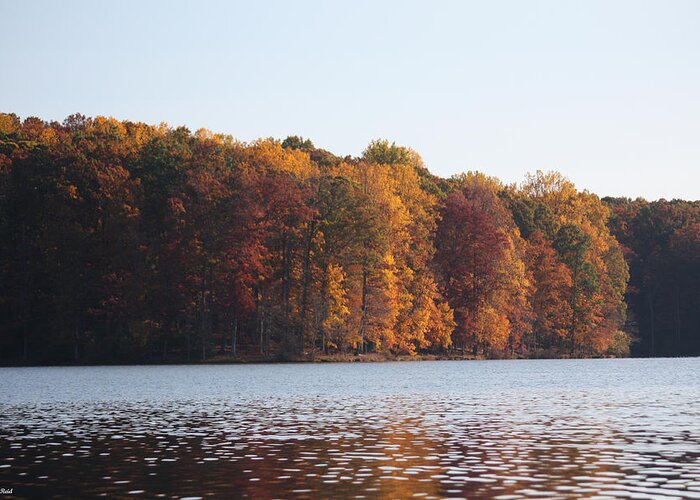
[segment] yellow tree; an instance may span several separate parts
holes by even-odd
[[[618,244],[608,229],[609,210],[597,196],[585,191],[579,192],[571,182],[559,173],[538,171],[534,174],[529,174],[520,189],[523,194],[536,202],[544,204],[553,214],[556,226],[552,244],[571,273],[571,284],[568,288],[567,296],[570,312],[567,328],[571,354],[601,353],[608,349],[625,320],[624,293],[628,277],[627,267]]]
[[[348,319],[350,315],[350,311],[347,304],[349,303],[345,286],[346,275],[341,265],[330,264],[328,268],[327,278],[328,282],[327,287],[327,302],[325,318],[322,323],[323,331],[323,349],[325,353],[327,347],[342,349],[342,345],[346,338],[346,331],[348,327]]]

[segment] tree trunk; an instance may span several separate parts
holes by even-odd
[[[683,352],[681,340],[681,326],[680,303],[680,292],[679,287],[676,283],[675,289],[674,300],[674,316],[676,344],[676,355],[681,355]]]
[[[29,329],[27,323],[27,319],[30,315],[29,301],[30,289],[30,258],[27,240],[27,228],[26,224],[22,224],[20,254],[22,257],[22,284],[20,294],[18,321],[20,330],[22,333],[23,357],[23,362],[27,363],[29,355]]]
[[[270,358],[271,352],[271,332],[270,323],[268,322],[265,326],[266,351],[266,356]]]
[[[236,356],[237,342],[238,320],[236,317],[233,322],[232,330],[231,345],[231,358],[235,358]]]
[[[282,270],[283,318],[283,334],[287,339],[289,335],[290,309],[291,265],[291,245],[287,236],[284,237],[282,248]]]
[[[80,325],[81,319],[79,314],[76,314],[75,318],[74,339],[74,362],[77,363],[79,362],[79,349],[80,329]]]
[[[205,264],[202,270],[202,285],[200,293],[200,326],[201,348],[201,360],[206,361],[206,338],[207,322],[208,318],[207,309],[208,306],[207,301],[206,289],[207,285],[207,269]]]
[[[28,358],[28,334],[26,325],[22,325],[21,327],[23,332],[22,338],[23,348],[23,362],[27,364]]]
[[[259,340],[259,351],[262,356],[264,354],[263,343],[263,330],[264,316],[261,315],[257,322],[257,328]]]
[[[359,351],[364,354],[365,353],[366,333],[367,301],[367,277],[368,272],[365,270],[363,270],[362,280],[361,303],[361,312],[360,331],[361,343]]]
[[[655,319],[653,299],[653,293],[649,293],[647,296],[648,300],[648,304],[650,316],[650,322],[651,344],[651,354],[653,358],[655,355]]]
[[[305,244],[304,254],[303,269],[302,296],[301,315],[300,342],[300,351],[303,353],[305,342],[305,334],[308,328],[308,304],[309,288],[312,280],[311,261],[311,251],[316,229],[316,224],[314,220],[309,226],[309,229]]]
[[[572,279],[572,293],[570,305],[571,305],[571,316],[570,333],[569,331],[570,339],[570,353],[572,357],[574,357],[576,344],[575,341],[575,335],[577,323],[577,305],[578,303],[577,298],[578,284],[577,280],[578,276],[578,267],[575,266]]]

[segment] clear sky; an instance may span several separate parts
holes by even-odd
[[[227,2],[185,1],[0,1],[0,110],[57,121],[74,112],[147,122],[208,128],[247,141],[260,137],[302,135],[338,155],[359,155],[372,138],[386,138],[419,151],[431,172],[444,176],[467,170],[480,170],[508,182],[521,181],[526,171],[555,169],[564,173],[580,187],[605,195],[700,199],[700,1],[579,0],[523,1],[267,1]]]

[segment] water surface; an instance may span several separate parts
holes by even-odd
[[[303,498],[335,497],[358,498],[577,498],[591,496],[639,498],[700,498],[700,359],[494,361],[339,364],[160,366],[41,368],[0,368],[0,487],[13,489],[18,496],[91,496]]]

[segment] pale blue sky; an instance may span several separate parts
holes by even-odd
[[[521,181],[526,171],[559,169],[581,187],[606,195],[700,199],[700,1],[436,1],[314,1],[199,2],[191,1],[37,1],[0,0],[0,110],[59,120],[74,112],[156,123],[162,122],[229,133],[241,140],[296,134],[311,138],[316,145],[340,155],[359,155],[371,138],[386,138],[418,150],[432,172],[444,176],[475,168],[508,182]]]

